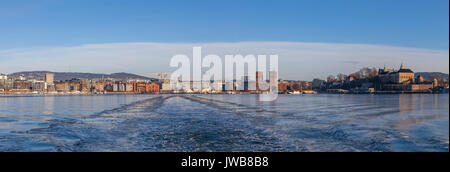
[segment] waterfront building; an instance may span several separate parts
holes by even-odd
[[[40,93],[44,93],[46,89],[46,83],[44,81],[32,80],[31,83],[31,90],[34,92]]]
[[[415,75],[413,71],[409,69],[405,69],[402,65],[399,71],[394,74],[394,82],[398,84],[409,82],[407,83],[413,83]]]
[[[156,83],[134,83],[134,87],[133,85],[134,91],[136,93],[159,93],[160,91],[160,85]]]
[[[122,81],[118,81],[113,84],[112,85],[112,91],[115,92],[127,92],[126,88],[127,86],[127,84],[125,83],[120,82]]]
[[[111,91],[115,92],[119,92],[119,84],[112,84],[112,85],[113,90]]]
[[[152,93],[159,93],[160,91],[160,85],[157,83],[154,82],[150,84],[149,87],[150,88],[149,92]]]
[[[0,89],[5,89],[5,84],[7,79],[4,79],[4,78],[0,76]]]
[[[1,74],[0,75],[0,92],[4,92],[6,88],[6,82],[8,79],[7,75]]]
[[[4,90],[8,90],[13,89],[14,85],[14,80],[12,79],[5,79],[7,80],[3,80],[3,88]]]
[[[54,82],[55,87],[55,91],[61,93],[77,93],[82,91],[82,87],[84,82],[80,79],[71,79],[73,80],[61,81],[56,81]]]
[[[288,81],[285,81],[283,80],[279,82],[278,85],[278,92],[283,93],[288,93],[291,89],[291,87]]]
[[[113,84],[107,83],[109,84],[105,84],[104,92],[105,91],[106,92],[114,92],[114,89]]]
[[[60,82],[55,82],[55,91],[59,92],[60,93],[65,93],[70,92],[70,86],[68,82],[64,81],[58,81]]]
[[[353,88],[349,91],[352,93],[359,94],[370,94],[375,93],[375,91],[374,84],[370,82],[364,82],[366,83],[361,83],[363,84],[359,87]]]
[[[381,91],[405,92],[409,92],[416,93],[421,92],[426,93],[431,92],[434,87],[433,83],[425,82],[423,76],[419,75],[416,79],[415,74],[411,69],[407,69],[402,65],[398,71],[393,70],[381,69],[379,71],[379,76],[381,83]]]
[[[126,84],[123,83],[119,83],[118,86],[118,91],[121,92],[126,92]]]
[[[383,83],[399,84],[403,84],[414,83],[415,75],[415,73],[410,69],[408,69],[404,68],[403,63],[398,71],[397,71],[385,69],[379,70],[379,75]]]
[[[104,92],[105,90],[105,84],[102,82],[96,82],[92,85],[95,85],[93,86],[95,91],[98,92]]]
[[[30,81],[20,80],[16,80],[14,83],[14,89],[19,90],[30,90],[31,88],[31,83]]]
[[[310,92],[312,92],[312,84],[311,82],[303,81],[293,81],[281,80],[278,84],[278,92],[286,94],[287,93],[303,93],[307,91]]]
[[[312,88],[315,89],[320,89],[325,86],[326,81],[324,80],[318,79],[314,79],[312,82]]]
[[[133,92],[134,88],[133,90],[133,84],[129,83],[126,83],[125,86],[125,91],[128,92]]]
[[[165,83],[162,83],[162,90],[161,91],[165,93],[171,93],[173,91],[172,86],[172,84],[167,82],[163,82]]]
[[[408,92],[416,92],[431,93],[432,91],[433,85],[431,84],[386,84],[383,86],[383,90],[387,91],[391,91]]]
[[[54,76],[56,76],[52,73],[46,73],[45,76],[45,83],[47,83],[47,85],[53,85],[54,83]]]
[[[87,79],[80,79],[80,83],[81,81],[80,85],[81,89],[80,87],[80,91],[86,93],[91,91],[92,89],[92,85],[91,81],[90,81]]]
[[[7,80],[1,80],[0,78],[0,89],[3,91],[1,91],[2,93],[5,89],[5,81]]]

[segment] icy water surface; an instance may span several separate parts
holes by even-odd
[[[257,95],[116,95],[94,96],[0,96],[0,151],[147,151],[151,152],[194,151],[255,151],[259,152],[270,151],[424,151],[449,152],[449,94],[443,95],[281,95],[276,102],[259,102]]]

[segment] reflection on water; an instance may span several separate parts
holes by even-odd
[[[281,95],[276,102],[260,102],[257,95],[106,95],[104,96],[0,96],[0,151],[442,151],[449,152],[449,95]]]

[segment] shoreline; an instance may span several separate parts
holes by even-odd
[[[252,93],[237,93],[233,94],[221,93],[207,93],[209,94],[201,93],[104,93],[100,94],[92,93],[70,93],[52,94],[30,93],[0,93],[0,97],[3,96],[99,96],[122,95],[258,95],[260,94]],[[434,92],[385,92],[363,93],[320,93],[320,92],[316,94],[277,94],[280,95],[291,95],[295,96],[308,95],[407,95],[418,94],[427,95],[446,94],[450,94],[447,92],[440,93]]]

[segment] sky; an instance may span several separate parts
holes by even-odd
[[[448,72],[449,32],[449,0],[275,0],[104,0],[0,0],[0,74],[28,70],[76,71],[83,72],[128,72],[142,74],[162,72],[170,72],[169,62],[172,55],[192,52],[192,46],[203,46],[205,52],[217,54],[267,53],[260,49],[268,49],[280,55],[280,74],[289,79],[309,79],[317,77],[325,77],[329,74],[353,72],[360,68],[368,66],[381,67],[385,64],[397,68],[402,62],[416,71]],[[80,62],[76,59],[89,59],[91,64]],[[123,61],[128,62],[126,67],[115,63]],[[122,54],[111,54],[113,50],[120,51]],[[145,68],[139,61],[148,62]],[[133,63],[126,59],[134,59]],[[298,71],[301,66],[304,71]]]

